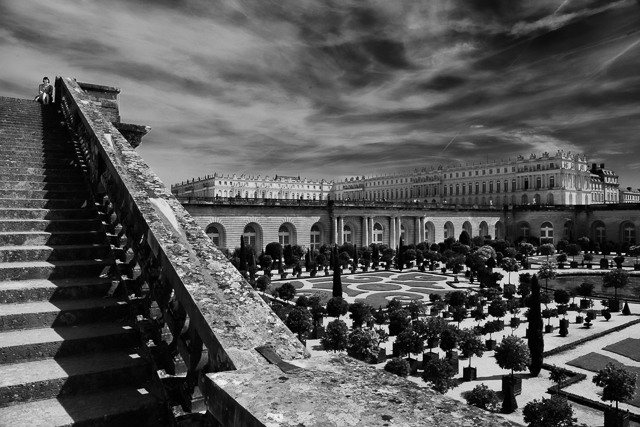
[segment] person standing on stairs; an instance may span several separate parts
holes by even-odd
[[[51,103],[53,90],[53,86],[51,85],[48,77],[43,77],[43,83],[39,85],[39,95],[35,97],[34,101],[36,101],[46,105]]]

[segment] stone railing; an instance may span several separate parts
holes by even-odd
[[[203,413],[178,417],[178,421],[193,426],[382,426],[389,425],[457,427],[463,419],[467,426],[513,425],[499,417],[429,391],[403,379],[372,368],[345,356],[321,356],[310,358],[307,350],[216,248],[176,199],[114,126],[101,113],[73,78],[62,77],[56,81],[57,99],[66,118],[66,124],[82,148],[87,177],[95,199],[109,219],[106,223],[116,260],[112,268],[115,291],[128,296],[147,355],[156,367],[158,392],[165,396],[174,413],[179,406],[188,414],[198,385],[207,409]]]

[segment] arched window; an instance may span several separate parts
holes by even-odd
[[[498,221],[495,225],[495,239],[504,239],[505,234],[504,229],[504,224],[502,221]]]
[[[372,239],[373,237],[373,243],[382,243],[383,241],[383,228],[381,224],[377,223],[375,223],[373,229],[373,234]]]
[[[541,225],[540,234],[540,242],[541,244],[548,243],[553,243],[553,225],[549,222],[545,222]]]
[[[541,203],[541,198],[539,194],[535,194],[533,199],[533,203],[536,205],[540,205]]]
[[[594,241],[600,244],[604,243],[606,240],[606,228],[603,222],[597,221],[593,226],[593,233]]]
[[[537,176],[539,177],[536,177],[536,189],[540,189],[542,186],[542,181],[541,177]]]
[[[469,237],[473,237],[472,231],[472,227],[470,223],[471,222],[465,221],[463,224],[463,230],[467,232],[469,236]]]
[[[256,246],[257,239],[257,235],[256,231],[254,227],[250,225],[247,225],[244,230],[243,235],[244,240],[246,245]]]
[[[455,238],[455,230],[453,224],[449,221],[447,221],[444,226],[444,239],[451,238],[449,237]]]
[[[573,231],[574,227],[573,222],[569,221],[564,224],[563,231],[563,239],[571,242],[573,239]]]
[[[343,231],[343,243],[352,243],[352,231],[350,227],[351,226],[345,225]]]
[[[624,243],[635,244],[635,228],[633,224],[631,223],[625,223],[622,228],[622,240]]]
[[[206,233],[212,241],[216,246],[220,246],[221,241],[220,238],[220,233],[217,227],[212,225],[208,227],[207,226]]]
[[[290,244],[290,232],[288,228],[284,225],[279,226],[278,236],[279,242],[282,245],[286,245]]]
[[[549,186],[550,188],[554,188],[555,186],[555,178],[554,176],[550,176],[549,179]]]
[[[484,221],[483,220],[480,224],[479,229],[479,235],[482,237],[488,236],[489,235],[488,224]]]
[[[554,203],[554,197],[552,193],[549,193],[547,196],[547,204],[549,205],[553,205]]]
[[[523,194],[521,198],[521,204],[523,205],[527,205],[528,203],[528,198],[526,194]]]
[[[320,229],[317,225],[313,225],[310,232],[310,248],[313,250],[318,250],[320,246],[320,238],[321,234]]]

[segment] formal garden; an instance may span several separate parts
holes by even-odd
[[[613,247],[617,252],[604,253],[584,238],[572,243],[562,241],[557,245],[471,239],[463,232],[458,240],[451,239],[439,244],[399,245],[394,249],[381,244],[359,249],[356,245],[324,246],[315,252],[271,242],[261,255],[242,245],[229,257],[288,327],[314,352],[342,352],[451,397],[491,411],[501,412],[506,418],[533,426],[552,425],[640,425],[640,393],[636,393],[636,375],[640,370],[640,336],[640,273],[638,264],[639,246]]]

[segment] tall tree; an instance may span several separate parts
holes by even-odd
[[[246,271],[247,269],[245,247],[244,237],[242,236],[239,238],[241,239],[240,252],[239,256],[240,260],[240,271]]]
[[[531,290],[529,314],[529,328],[527,333],[528,345],[531,356],[531,363],[529,370],[532,376],[538,376],[541,370],[543,362],[544,345],[543,330],[543,323],[541,309],[541,302],[540,287],[537,275],[534,274],[531,279]]]
[[[342,286],[340,266],[337,251],[337,246],[334,246],[333,255],[334,264],[333,267],[333,278],[332,297],[342,297],[343,290]]]

